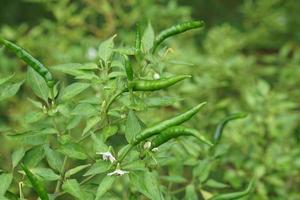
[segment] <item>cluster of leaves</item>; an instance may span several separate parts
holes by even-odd
[[[199,143],[190,138],[161,146],[160,151],[153,154],[173,158],[160,171],[160,177],[154,169],[154,178],[164,185],[169,184],[171,189],[183,187],[176,194],[178,198],[184,198],[185,191],[190,200],[200,188],[202,196],[211,196],[215,189],[232,190],[226,186],[231,185],[237,190],[246,185],[251,177],[258,177],[256,190],[252,195],[254,199],[300,199],[298,190],[300,162],[299,135],[299,71],[300,59],[298,14],[300,9],[298,0],[267,0],[255,1],[251,0],[222,2],[199,0],[179,1],[183,6],[173,1],[104,1],[98,5],[96,0],[85,0],[80,2],[67,0],[57,1],[29,0],[49,10],[50,18],[41,18],[35,26],[28,22],[18,23],[14,26],[3,25],[0,29],[1,35],[29,49],[36,56],[49,66],[59,63],[72,62],[95,62],[86,64],[71,64],[76,70],[64,72],[63,68],[69,69],[68,65],[58,67],[52,69],[58,72],[54,75],[61,81],[60,87],[79,80],[84,91],[74,97],[67,107],[69,121],[61,125],[61,119],[55,118],[61,131],[74,118],[75,129],[70,125],[67,129],[77,140],[87,125],[87,120],[100,110],[100,102],[112,94],[117,85],[107,85],[104,89],[92,83],[93,72],[104,80],[108,77],[103,75],[98,68],[97,46],[99,39],[114,34],[117,29],[118,36],[113,39],[123,45],[114,48],[114,54],[123,54],[129,51],[125,44],[133,43],[134,34],[129,32],[135,22],[150,19],[158,30],[167,26],[190,18],[191,12],[195,17],[204,18],[208,24],[203,37],[197,37],[197,41],[191,39],[192,32],[167,41],[170,48],[158,51],[159,56],[148,58],[152,71],[140,76],[151,78],[173,74],[193,74],[193,79],[184,81],[176,86],[144,96],[135,96],[136,106],[129,111],[127,106],[131,105],[130,97],[122,96],[112,108],[109,119],[114,119],[116,112],[123,116],[125,125],[111,128],[103,133],[108,135],[107,144],[113,146],[116,152],[127,141],[121,134],[126,132],[126,122],[128,117],[142,119],[146,125],[161,121],[204,100],[209,102],[205,108],[205,115],[199,115],[189,121],[189,125],[208,134],[213,132],[219,121],[226,115],[242,110],[250,114],[247,118],[228,125],[222,140],[217,149],[222,155],[215,161],[208,159],[200,149]],[[34,92],[45,101],[41,104],[35,102],[30,85],[35,86],[31,82],[23,85],[15,98],[7,97],[14,95],[23,82],[25,65],[0,48],[0,68],[1,78],[0,93],[1,97],[0,108],[1,115],[0,127],[1,133],[10,133],[13,126],[16,132],[30,128],[32,123],[41,127],[46,123],[48,114],[35,114],[34,107],[55,116],[58,111],[46,108],[51,107],[47,92]],[[0,135],[3,144],[0,150],[1,168],[10,171],[10,151],[16,147],[15,141]],[[195,167],[194,160],[201,157],[202,161],[195,173],[202,173],[194,179],[196,184],[188,184],[192,178],[191,170]],[[122,182],[115,181],[114,194],[122,190],[127,180],[123,181],[123,175]],[[67,162],[67,170],[80,164],[85,165],[85,161]],[[121,61],[114,56],[109,62],[118,60],[123,79],[125,75]],[[17,189],[15,181],[9,190],[16,193]],[[133,63],[137,75],[140,75],[138,63]],[[55,150],[59,147],[51,140],[50,148]],[[10,180],[11,175],[2,174],[4,179]],[[92,95],[98,101],[86,101]],[[114,109],[125,105],[123,112]],[[49,192],[56,190],[50,183]],[[15,74],[12,79],[6,80],[11,74]],[[25,153],[31,145],[25,145]],[[60,138],[64,139],[66,133],[62,133]],[[110,138],[111,132],[118,132]],[[91,147],[89,142],[82,145]],[[72,113],[77,104],[78,110]],[[50,133],[45,130],[37,133]],[[58,167],[54,172],[59,175]],[[63,76],[63,72],[72,75]],[[81,78],[90,76],[90,80]],[[59,102],[70,101],[68,98]],[[37,167],[28,166],[31,170]],[[139,127],[144,128],[142,122]],[[157,109],[158,105],[164,108]],[[68,185],[74,184],[72,180]],[[16,145],[23,146],[20,142]],[[78,178],[76,173],[73,178]]]
[[[39,70],[38,66],[30,66],[33,62],[28,62],[32,57],[25,59],[28,54],[16,46],[8,46],[10,50],[19,49],[14,52],[29,65],[27,73],[27,81],[39,100],[28,99],[35,108],[25,115],[19,130],[9,127],[6,131],[6,137],[22,147],[14,150],[11,157],[11,168],[0,177],[5,187],[2,192],[2,198],[9,198],[18,199],[17,195],[8,190],[10,186],[18,183],[19,198],[24,199],[27,195],[32,196],[26,190],[31,186],[42,200],[65,198],[64,196],[70,195],[78,199],[127,198],[140,198],[144,196],[150,199],[181,198],[183,188],[186,199],[198,199],[198,195],[205,199],[230,199],[242,197],[249,194],[252,187],[252,183],[244,191],[218,195],[214,196],[207,192],[202,191],[202,187],[211,187],[223,188],[228,186],[209,178],[209,172],[206,168],[221,157],[222,153],[216,148],[222,134],[222,130],[228,120],[243,117],[243,115],[231,118],[222,122],[216,131],[215,144],[212,148],[198,144],[192,140],[188,141],[185,136],[181,141],[184,148],[176,153],[181,155],[174,156],[168,152],[169,143],[166,139],[164,148],[154,154],[148,147],[152,143],[144,139],[139,145],[135,140],[146,126],[142,119],[138,116],[137,112],[146,112],[151,107],[171,106],[177,99],[157,97],[154,92],[146,92],[142,88],[137,92],[131,91],[130,82],[134,77],[138,79],[160,79],[166,75],[163,69],[156,68],[164,66],[164,58],[169,49],[163,48],[156,55],[155,50],[161,42],[169,37],[204,25],[200,22],[188,22],[170,28],[155,37],[152,25],[148,24],[142,36],[137,26],[135,47],[116,47],[114,41],[115,35],[100,44],[98,50],[98,63],[74,63],[52,66],[51,70],[66,74],[74,78],[72,83],[62,88],[60,82],[50,85],[44,80],[45,72]],[[129,63],[128,57],[134,58],[134,68],[123,62],[124,56]],[[0,79],[6,87],[13,87],[5,84],[12,76]],[[188,167],[191,174],[185,175],[182,167]],[[3,91],[8,96],[17,92],[18,87],[14,92]],[[175,167],[174,162],[182,161],[183,165]],[[117,105],[111,106],[122,93]],[[17,176],[18,172],[26,175],[27,179],[23,176]],[[128,87],[129,93],[124,92],[124,86]],[[2,40],[5,46],[9,43]],[[82,97],[81,93],[89,94]],[[198,159],[203,156],[205,160]],[[23,170],[20,172],[20,164]],[[129,184],[129,190],[126,189]]]
[[[210,131],[222,116],[237,110],[242,110],[250,114],[248,118],[239,123],[231,124],[225,132],[224,143],[226,147],[224,151],[225,157],[221,160],[223,171],[215,170],[211,173],[237,187],[252,175],[258,177],[256,191],[252,199],[299,199],[298,188],[299,182],[299,167],[299,156],[300,152],[299,145],[299,81],[296,77],[299,70],[300,60],[299,37],[297,29],[299,21],[294,13],[300,10],[298,1],[278,1],[265,0],[261,1],[247,1],[239,7],[243,17],[242,25],[238,26],[234,23],[226,22],[212,27],[207,33],[202,43],[202,48],[200,52],[189,47],[188,55],[185,50],[181,51],[177,44],[173,45],[176,50],[174,58],[180,55],[182,59],[194,62],[197,67],[191,67],[185,70],[185,73],[195,73],[193,85],[188,85],[177,92],[184,94],[189,93],[195,99],[205,99],[214,106],[206,108],[211,115],[200,117],[202,123],[194,124],[198,129]],[[167,68],[176,74],[182,70]],[[187,105],[193,105],[193,100]]]

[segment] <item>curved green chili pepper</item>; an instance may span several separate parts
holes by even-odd
[[[41,75],[48,85],[49,87],[53,87],[55,83],[55,81],[52,76],[52,75],[48,69],[40,62],[31,55],[25,50],[17,45],[9,41],[4,39],[0,39],[0,42],[6,47],[12,51],[21,59],[27,64],[31,67],[40,75]]]
[[[192,76],[188,75],[178,75],[180,76],[175,76],[158,80],[138,80],[128,81],[128,86],[123,88],[117,93],[112,97],[108,104],[107,109],[108,110],[111,104],[122,94],[131,90],[134,91],[153,91],[163,89],[175,84],[180,81],[186,78],[190,78]],[[124,69],[126,70],[126,74],[128,73],[127,77],[130,77],[130,69]],[[126,63],[125,66],[126,68]]]
[[[47,193],[43,185],[42,184],[32,172],[23,164],[21,164],[22,167],[28,178],[32,185],[34,189],[37,193],[41,199],[42,200],[49,200],[48,194]]]
[[[158,80],[145,80],[139,79],[141,80],[135,80],[130,83],[130,87],[134,90],[132,91],[153,91],[163,89],[173,85],[180,81],[185,79],[187,78],[191,78],[191,76],[189,75],[180,75],[171,77],[167,78],[163,78]]]
[[[237,192],[224,194],[217,195],[209,199],[210,200],[232,200],[241,198],[248,195],[251,191],[253,187],[254,183],[254,180],[252,179],[245,190]]]
[[[214,134],[214,142],[215,144],[219,142],[222,136],[223,130],[225,126],[229,121],[237,119],[244,118],[248,115],[244,113],[236,113],[238,114],[233,114],[226,117],[219,123]]]
[[[138,135],[134,138],[133,142],[133,146],[138,144],[148,138],[154,135],[158,134],[164,130],[170,127],[178,125],[188,120],[198,112],[206,103],[207,102],[203,102],[192,108],[184,113],[172,118],[159,123],[151,127],[145,129]]]
[[[136,24],[136,28],[135,43],[135,49],[137,53],[140,53],[141,51],[141,39],[142,35],[141,37],[141,32],[139,23]]]
[[[125,58],[124,64],[127,77],[128,81],[132,81],[133,79],[133,69],[129,59],[126,55]]]
[[[204,27],[204,22],[202,21],[188,21],[190,22],[185,22],[171,27],[163,31],[156,37],[153,48],[152,53],[154,53],[155,52],[157,47],[166,39],[174,35],[176,35],[192,29],[200,28]]]
[[[151,141],[151,145],[150,149],[156,148],[157,147],[165,143],[171,139],[176,138],[180,136],[191,136],[195,137],[206,144],[210,146],[213,146],[213,144],[196,130],[196,129],[184,127],[185,126],[175,126],[168,128],[160,133]]]

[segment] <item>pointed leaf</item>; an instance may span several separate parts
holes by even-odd
[[[99,46],[98,50],[98,54],[99,58],[105,62],[106,63],[107,63],[111,56],[113,52],[114,45],[114,41],[113,41],[116,36],[117,35],[115,35],[110,38],[102,42]]]
[[[35,71],[31,68],[28,68],[27,75],[28,86],[29,84],[35,94],[46,102],[48,102],[48,98],[49,90],[48,86],[43,78]]]
[[[79,144],[73,143],[68,143],[61,145],[58,151],[69,157],[81,160],[83,160],[87,159],[87,155],[85,153],[83,149]]]
[[[5,83],[11,79],[15,74],[14,74],[1,78],[0,79],[0,85],[4,84]]]
[[[61,166],[63,165],[63,161],[61,156],[58,152],[54,151],[48,146],[45,145],[44,148],[45,153],[47,161],[50,167],[58,172],[62,171],[61,170]]]
[[[22,147],[18,149],[13,152],[11,158],[12,156],[12,167],[15,168],[24,156],[25,155],[25,151],[23,147]]]
[[[111,188],[114,182],[114,180],[117,178],[114,176],[105,176],[102,180],[98,187],[95,200],[100,200],[103,195]]]
[[[90,86],[90,84],[86,83],[81,83],[77,82],[79,83],[74,83],[70,85],[63,89],[61,99],[63,100],[67,100],[72,98],[79,94]]]
[[[142,129],[138,118],[132,110],[130,110],[127,117],[126,125],[125,130],[125,134],[126,140],[130,143],[131,143],[133,139]]]
[[[60,179],[60,176],[54,172],[54,171],[49,168],[33,168],[31,171],[35,174],[41,177],[45,180],[50,181],[54,181]]]
[[[79,199],[83,199],[84,197],[84,195],[82,191],[81,190],[79,183],[74,179],[69,179],[71,180],[66,180],[62,186],[63,190],[66,192]]]
[[[67,178],[77,173],[90,166],[90,164],[86,164],[88,165],[81,165],[76,167],[69,170],[65,173],[65,177]]]
[[[5,195],[6,192],[10,186],[13,178],[13,175],[10,173],[6,173],[8,174],[1,174],[0,177],[0,197]]]
[[[147,53],[147,51],[148,53],[153,46],[155,37],[154,31],[150,22],[149,22],[147,27],[142,37],[142,45],[143,51]]]
[[[20,81],[22,82],[11,84],[7,84],[3,86],[2,87],[0,91],[0,101],[13,96],[18,92],[20,88],[23,83],[23,81]]]

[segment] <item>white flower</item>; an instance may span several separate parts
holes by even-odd
[[[130,172],[126,171],[120,169],[116,169],[116,170],[112,172],[107,174],[109,176],[115,175],[120,176],[124,176],[122,175],[126,174]]]
[[[106,161],[107,160],[108,160],[112,163],[116,161],[115,157],[109,152],[98,152],[95,154],[99,154],[102,155],[102,159]]]
[[[160,79],[160,75],[157,73],[156,72],[153,76],[153,77],[155,80]]]

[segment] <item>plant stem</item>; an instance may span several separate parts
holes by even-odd
[[[64,159],[63,164],[60,171],[60,175],[61,175],[59,180],[57,182],[56,186],[54,194],[55,193],[59,193],[62,182],[63,182],[65,169],[67,162],[67,156],[65,156]]]

